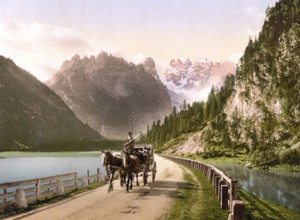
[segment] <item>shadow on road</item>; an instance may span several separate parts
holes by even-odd
[[[189,183],[184,182],[168,181],[156,181],[153,183],[149,183],[150,188],[143,188],[135,186],[133,186],[133,190],[129,192],[132,193],[136,193],[138,194],[138,198],[141,199],[145,198],[147,196],[163,196],[173,198],[185,199],[178,190],[180,189],[184,189],[193,190],[195,189],[194,185]]]

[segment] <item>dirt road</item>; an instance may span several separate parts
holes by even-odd
[[[115,181],[114,186],[114,191],[107,193],[108,185],[99,188],[52,205],[46,206],[25,214],[9,218],[7,219],[46,220],[60,220],[64,219],[81,220],[127,219],[133,220],[136,219],[151,220],[156,219],[163,215],[168,209],[171,200],[176,194],[177,186],[182,182],[183,172],[181,168],[176,164],[158,156],[154,156],[157,163],[157,170],[156,179],[154,183],[151,182],[151,176],[149,176],[149,186],[142,186],[142,179],[140,176],[140,188],[133,184],[133,190],[128,193],[125,190],[125,188],[121,188],[118,180]]]

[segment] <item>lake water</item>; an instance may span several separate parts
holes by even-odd
[[[9,182],[32,179],[51,176],[60,174],[64,174],[68,173],[77,172],[78,177],[87,176],[87,170],[89,170],[91,176],[97,173],[97,168],[100,168],[102,174],[106,175],[106,172],[102,165],[101,159],[98,152],[98,156],[85,154],[83,155],[79,154],[79,155],[68,154],[65,157],[64,153],[56,153],[55,156],[47,157],[46,154],[42,155],[41,157],[39,153],[30,153],[29,156],[21,153],[18,157],[0,158],[0,183]],[[0,152],[0,157],[3,156]],[[27,157],[22,157],[23,154]]]
[[[273,203],[279,204],[281,205],[300,212],[300,172],[271,171],[266,171],[254,169],[250,169],[242,166],[238,164],[215,164],[213,165],[222,170],[229,176],[234,180],[238,180],[239,186],[246,191],[254,195],[264,199]]]

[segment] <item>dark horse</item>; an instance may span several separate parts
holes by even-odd
[[[123,172],[127,174],[126,191],[132,190],[133,173],[136,173],[136,185],[139,186],[138,177],[138,173],[141,166],[141,162],[139,158],[138,157],[134,155],[130,155],[129,149],[124,149],[123,151],[124,155],[122,159],[123,161]],[[129,185],[130,182],[130,187]]]
[[[109,178],[109,185],[108,192],[109,192],[114,189],[113,188],[112,180],[113,182],[115,172],[118,170],[120,175],[120,182],[121,186],[123,186],[125,181],[125,177],[121,168],[122,166],[122,161],[121,157],[115,156],[109,151],[102,151],[102,165],[106,167]]]

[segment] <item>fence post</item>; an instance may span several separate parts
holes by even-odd
[[[40,179],[37,179],[36,188],[36,200],[37,202],[40,198],[40,189],[41,183]]]
[[[221,201],[221,197],[222,191],[221,190],[221,186],[226,184],[224,179],[220,179],[218,185],[218,200]]]
[[[232,203],[232,212],[233,213],[229,214],[228,220],[243,220],[244,218],[244,205],[243,201],[235,200],[233,200]]]
[[[78,189],[78,175],[76,171],[75,176],[75,187],[77,191]]]
[[[89,172],[89,170],[87,170],[87,175],[88,185],[90,185]]]
[[[97,170],[97,182],[105,182],[103,175],[101,173],[99,167]],[[120,177],[121,179],[121,174]]]
[[[65,194],[64,185],[62,180],[58,179],[56,181],[57,185],[56,183],[56,195],[59,195],[60,196]]]
[[[89,186],[88,179],[87,177],[82,177],[81,185],[83,189],[84,188],[85,188]]]
[[[209,181],[211,184],[213,180],[213,176],[215,172],[213,169],[211,169],[209,177]]]
[[[214,181],[215,187],[215,192],[218,196],[219,186],[219,180],[221,179],[220,175],[217,175],[215,178],[215,183]]]
[[[6,194],[7,192],[7,188],[4,188],[4,189],[3,193]],[[6,199],[7,198],[3,199],[3,203],[6,203]]]
[[[224,209],[228,208],[228,186],[226,185],[221,185],[221,208]]]
[[[217,172],[214,172],[212,176],[212,184],[215,190],[216,186],[215,184],[216,176],[219,174]]]
[[[25,209],[29,206],[28,205],[24,189],[20,189],[20,188],[16,190],[16,208],[21,209]]]
[[[231,181],[230,188],[230,210],[232,210],[232,201],[237,199],[237,193],[238,181]]]

